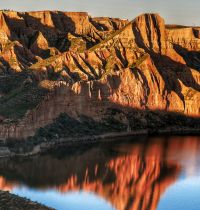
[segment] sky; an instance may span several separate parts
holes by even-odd
[[[140,15],[144,13],[159,13],[162,18],[164,18],[166,24],[180,24],[190,26],[200,26],[200,11],[199,13],[200,5],[200,0],[0,0],[0,9],[10,9],[16,11],[30,11],[53,10],[74,12],[86,12],[93,17],[107,17],[126,18],[131,20]]]

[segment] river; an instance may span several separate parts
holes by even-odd
[[[200,137],[196,136],[169,136],[137,136],[109,139],[93,143],[77,143],[61,145],[55,147],[39,155],[30,157],[13,157],[0,159],[0,190],[7,190],[14,194],[36,201],[59,210],[136,210],[170,210],[174,209],[189,210],[195,210],[200,209]]]

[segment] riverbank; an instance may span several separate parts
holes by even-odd
[[[56,210],[54,209],[30,200],[26,198],[19,197],[19,196],[12,194],[7,191],[0,191],[0,210],[19,210],[17,209],[24,210],[30,209],[33,210]]]
[[[50,141],[43,142],[35,146],[31,152],[21,153],[15,153],[11,151],[8,147],[0,147],[0,158],[14,156],[31,156],[36,155],[41,153],[45,150],[47,150],[59,144],[69,143],[86,142],[91,143],[100,141],[104,139],[109,139],[113,138],[129,136],[146,135],[160,135],[165,134],[170,135],[200,135],[200,129],[187,127],[181,127],[183,128],[177,127],[167,127],[169,128],[161,129],[146,129],[135,131],[131,131],[106,133],[101,135],[97,135],[81,137],[71,138],[67,138],[53,139]]]

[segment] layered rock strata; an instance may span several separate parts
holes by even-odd
[[[98,121],[102,116],[96,113],[100,110],[117,105],[122,108],[157,111],[163,111],[183,113],[188,116],[199,117],[200,109],[199,103],[200,63],[200,40],[198,36],[198,28],[166,29],[163,19],[157,14],[143,14],[132,21],[101,18],[93,19],[86,13],[73,13],[52,11],[26,13],[10,12],[1,13],[1,23],[0,28],[2,32],[0,48],[0,70],[2,77],[6,79],[19,72],[23,72],[33,86],[44,80],[56,81],[57,84],[40,104],[35,105],[36,109],[28,111],[28,105],[24,114],[24,120],[17,126],[9,124],[8,126],[1,125],[1,138],[5,139],[9,136],[17,137],[30,135],[34,134],[35,129],[48,124],[62,112],[76,112],[86,114]],[[8,102],[6,95],[10,99],[9,94],[13,96],[12,88],[5,90],[1,87],[2,105]],[[18,92],[26,82],[22,81],[16,88]],[[13,119],[0,113],[6,122]],[[20,101],[16,96],[13,100]]]

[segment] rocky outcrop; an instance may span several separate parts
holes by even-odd
[[[101,116],[95,113],[100,110],[113,106],[120,106],[120,109],[137,109],[144,111],[178,112],[190,116],[199,117],[200,109],[199,103],[200,67],[199,41],[197,29],[191,27],[166,29],[163,19],[157,14],[143,14],[132,21],[103,18],[93,19],[86,13],[80,13],[49,11],[23,13],[13,12],[1,13],[1,23],[2,37],[0,65],[2,74],[7,75],[22,71],[26,75],[25,82],[30,76],[34,87],[38,85],[37,81],[54,80],[57,84],[40,104],[35,105],[36,109],[28,111],[18,127],[11,125],[7,127],[1,124],[1,138],[5,139],[8,135],[16,137],[32,135],[35,129],[48,124],[62,112],[69,112],[73,110],[79,113],[84,113],[96,120],[100,120]],[[5,43],[6,37],[16,42],[9,41]],[[18,84],[18,91],[24,85]],[[5,95],[9,92],[2,91],[1,95]]]

